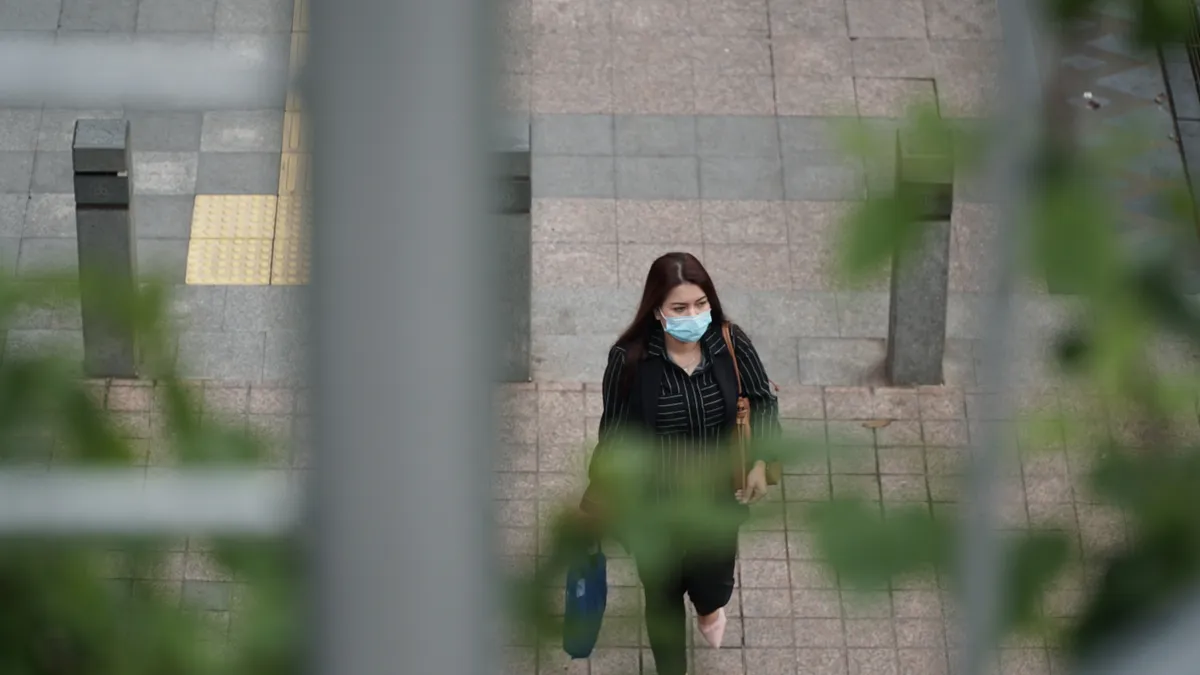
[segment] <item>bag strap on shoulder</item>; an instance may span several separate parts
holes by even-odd
[[[739,398],[743,395],[742,390],[742,382],[734,345],[734,341],[731,334],[731,323],[725,322],[722,327],[722,336],[732,359]]]

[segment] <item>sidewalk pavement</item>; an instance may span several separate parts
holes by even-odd
[[[933,0],[507,0],[505,8],[507,105],[531,116],[533,131],[533,383],[499,386],[495,517],[507,560],[517,566],[535,557],[550,512],[577,497],[600,410],[596,388],[609,344],[632,314],[644,270],[656,255],[689,249],[707,264],[731,313],[753,336],[781,393],[786,428],[826,444],[825,463],[794,468],[766,506],[776,517],[745,535],[726,650],[694,649],[692,674],[937,675],[948,672],[955,615],[949,596],[932,580],[915,580],[857,599],[820,568],[798,506],[837,494],[865,494],[882,504],[927,503],[938,513],[954,501],[963,451],[981,425],[975,376],[979,297],[989,279],[989,241],[999,231],[987,193],[963,182],[953,218],[946,387],[912,390],[872,388],[886,333],[886,284],[850,290],[832,283],[838,217],[864,190],[863,171],[837,155],[828,125],[848,115],[883,121],[899,117],[912,100],[934,100],[945,118],[980,118],[994,96],[999,28],[993,2]],[[75,263],[69,168],[69,129],[76,117],[130,114],[134,131],[141,264],[175,284],[180,362],[215,415],[269,433],[279,470],[304,471],[309,433],[303,374],[291,367],[307,336],[297,287],[271,285],[273,279],[187,285],[196,195],[287,197],[304,187],[302,137],[294,134],[300,103],[276,91],[266,109],[231,112],[0,110],[0,268],[22,274],[46,265]],[[137,3],[18,0],[0,6],[0,39],[75,39],[94,30],[164,41],[207,40],[265,68],[288,68],[302,52],[307,25],[290,0],[141,0]],[[1108,546],[1125,535],[1122,522],[1076,489],[1089,459],[1081,439],[1063,437],[1036,454],[1024,453],[1005,490],[1005,525],[1050,524],[1081,532],[1081,545]],[[510,644],[507,673],[652,673],[632,566],[620,557],[611,563],[612,595],[602,645],[590,662],[567,663],[560,650]],[[1020,298],[1021,356],[1016,365],[1024,410],[1066,409],[1116,424],[1068,391],[1044,366],[1045,338],[1069,316],[1070,302],[1034,284]],[[209,613],[217,640],[237,628],[237,584],[212,572],[202,541],[181,541],[161,585]],[[150,384],[97,384],[145,454],[147,470],[172,462],[162,454]],[[5,349],[33,348],[55,338],[80,347],[77,313],[36,313],[8,332]],[[1004,675],[1058,674],[1053,647],[1037,637],[1005,644],[997,668]],[[1077,611],[1084,576],[1073,575],[1044,598],[1047,617],[1068,618]],[[1078,45],[1075,62],[1082,73],[1122,47],[1111,40]],[[1145,99],[1135,73],[1087,85]],[[1126,54],[1105,76],[1149,66]],[[1026,450],[1015,423],[1002,421]],[[892,420],[876,429],[863,421]],[[1112,428],[1127,438],[1137,429]]]

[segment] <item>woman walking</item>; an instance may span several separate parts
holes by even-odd
[[[778,435],[778,404],[760,358],[744,331],[728,323],[713,284],[702,264],[690,253],[668,253],[651,264],[635,319],[611,349],[603,381],[603,411],[599,426],[599,442],[591,464],[589,495],[602,494],[596,466],[608,448],[637,435],[649,441],[647,495],[660,501],[695,492],[699,475],[702,498],[733,516],[707,528],[699,538],[672,531],[654,533],[668,554],[653,556],[634,542],[631,548],[645,592],[647,632],[659,675],[685,675],[687,667],[685,595],[694,605],[699,633],[710,646],[720,648],[727,620],[724,611],[733,591],[739,525],[748,514],[748,505],[764,497],[767,490],[766,463],[751,456],[740,469],[734,469],[729,452],[740,396],[749,400],[751,427],[758,438]],[[732,474],[744,469],[744,482]]]

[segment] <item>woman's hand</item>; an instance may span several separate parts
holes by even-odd
[[[762,461],[757,461],[751,470],[747,473],[745,489],[736,491],[736,497],[738,501],[744,504],[749,504],[757,502],[767,495],[768,487],[766,476],[766,463]]]

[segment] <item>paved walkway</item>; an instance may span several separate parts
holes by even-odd
[[[693,674],[939,675],[955,650],[955,609],[933,579],[898,584],[859,603],[818,565],[799,508],[833,494],[862,494],[883,504],[926,502],[942,513],[955,501],[962,452],[982,423],[975,385],[980,297],[990,277],[990,243],[999,228],[988,195],[971,181],[960,182],[953,219],[946,387],[916,391],[871,389],[885,351],[887,296],[884,282],[850,290],[833,282],[838,217],[864,190],[863,171],[837,156],[829,125],[841,117],[897,118],[911,101],[935,99],[944,118],[983,116],[995,91],[998,24],[993,2],[926,0],[533,0],[512,3],[509,88],[517,106],[531,110],[534,160],[533,265],[534,385],[510,387],[503,397],[508,441],[500,460],[497,515],[508,553],[520,560],[534,555],[547,511],[576,499],[600,409],[595,384],[602,375],[607,346],[632,315],[648,262],[667,250],[690,250],[705,262],[729,311],[759,345],[769,372],[781,385],[786,428],[827,445],[827,461],[795,469],[767,507],[779,516],[757,531],[745,532],[727,650],[694,649]],[[1005,526],[1052,525],[1080,532],[1081,546],[1107,546],[1123,537],[1123,523],[1074,488],[1087,466],[1084,438],[1033,438],[1010,420],[1001,421],[1024,456],[1005,487]],[[610,563],[616,602],[606,621],[602,645],[589,663],[570,663],[557,648],[512,647],[510,673],[654,673],[646,638],[638,629],[639,595],[628,559]],[[1045,283],[1029,283],[1018,300],[1020,348],[1012,366],[1025,411],[1096,413],[1064,390],[1046,366],[1046,341],[1069,315],[1070,299],[1047,294]],[[1077,46],[1079,71],[1109,59],[1105,69],[1080,75],[1098,95],[1130,102],[1103,115],[1112,125],[1137,124],[1154,104],[1157,62],[1122,50],[1115,21],[1107,20],[1101,42]],[[1004,675],[1060,673],[1051,643],[1039,636],[1008,641],[995,668]],[[1075,571],[1047,594],[1042,609],[1051,622],[1076,613],[1084,576]],[[1132,183],[1130,201],[1146,194],[1145,182]],[[862,424],[877,417],[893,421],[876,430]],[[1124,439],[1135,431],[1112,429]]]
[[[965,447],[984,422],[980,413],[983,395],[951,386],[916,390],[792,386],[780,393],[785,428],[825,447],[827,456],[789,469],[782,486],[762,508],[771,517],[742,534],[742,550],[725,649],[715,651],[703,646],[692,649],[696,675],[945,675],[954,642],[954,611],[949,594],[932,579],[917,579],[866,595],[845,590],[820,564],[801,513],[806,504],[836,495],[860,495],[879,503],[884,512],[895,506],[929,502],[934,514],[946,513],[956,499]],[[596,385],[546,382],[506,387],[498,404],[505,422],[496,483],[496,519],[505,553],[514,566],[534,559],[548,515],[564,503],[578,498],[586,450],[594,436],[601,397]],[[1079,437],[1039,437],[1036,454],[1030,437],[1012,421],[996,421],[1025,451],[1021,465],[1005,483],[1003,518],[1006,528],[1021,528],[1031,524],[1080,531],[1083,545],[1108,545],[1123,536],[1122,520],[1094,505],[1072,486],[1087,467],[1088,452]],[[555,645],[539,650],[518,643],[509,648],[509,673],[654,673],[648,643],[638,627],[641,598],[631,560],[619,557],[609,561],[610,603],[598,649],[590,662],[570,662]],[[1009,641],[1001,653],[999,673],[1006,675],[1049,675],[1053,651],[1043,638],[1030,637]],[[1068,410],[1100,419],[1097,408],[1054,389],[1023,397],[1021,412]],[[1045,612],[1052,620],[1076,613],[1083,577],[1075,571],[1045,596]],[[884,427],[864,423],[880,419],[891,420]],[[1189,431],[1200,434],[1200,425],[1192,418]],[[1128,439],[1128,430],[1114,429],[1115,434]]]
[[[131,121],[138,271],[175,287],[174,311],[181,331],[179,349],[181,370],[195,379],[253,382],[294,381],[300,376],[294,366],[306,335],[299,323],[297,285],[307,282],[307,149],[299,98],[282,89],[264,92],[251,110],[134,110],[0,109],[0,269],[26,275],[47,269],[71,268],[77,264],[70,156],[72,128],[79,118],[124,117]],[[250,67],[282,73],[304,61],[308,13],[303,0],[9,0],[0,4],[0,40],[100,41],[200,45],[237,54]],[[32,315],[7,333],[8,345],[18,348],[53,340],[80,352],[82,345],[78,312]]]
[[[762,0],[695,2],[684,0],[535,0],[521,4],[511,58],[510,91],[532,111],[534,164],[533,347],[535,380],[598,381],[610,341],[630,317],[649,261],[670,249],[692,251],[710,268],[727,309],[755,338],[773,378],[784,384],[863,384],[882,359],[888,306],[884,280],[853,291],[837,287],[832,278],[838,217],[864,190],[863,170],[839,156],[829,126],[843,117],[896,118],[914,101],[935,99],[946,117],[982,115],[994,72],[995,28],[989,3]],[[947,377],[952,384],[974,384],[973,340],[979,337],[973,306],[987,276],[985,241],[995,227],[994,215],[977,190],[961,190],[954,223]],[[1033,296],[1038,315],[1055,315],[1055,301]]]

